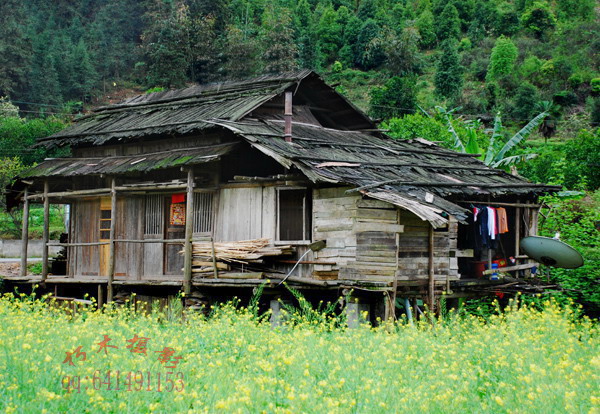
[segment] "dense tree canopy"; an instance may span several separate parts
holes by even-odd
[[[437,105],[460,105],[464,113],[492,117],[495,112],[502,111],[506,123],[517,127],[534,114],[541,101],[560,107],[557,119],[568,113],[583,113],[592,128],[598,121],[600,104],[595,79],[600,79],[599,36],[600,25],[594,0],[336,0],[217,0],[78,0],[54,2],[39,0],[6,0],[0,3],[0,97],[7,96],[27,114],[50,114],[60,111],[60,106],[80,107],[105,101],[118,88],[180,87],[190,83],[235,79],[299,68],[315,69],[327,77],[341,79],[340,90],[366,110],[370,99],[383,99],[380,92],[388,88],[392,77],[410,78],[416,105],[430,109]],[[383,117],[402,112],[391,111]]]

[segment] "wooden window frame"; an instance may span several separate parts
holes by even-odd
[[[306,245],[311,243],[312,235],[312,203],[311,190],[306,187],[276,187],[276,201],[276,218],[275,241],[276,244],[287,244]],[[282,191],[289,191],[291,190],[300,190],[305,192],[305,195],[303,199],[303,211],[302,215],[303,225],[302,224],[304,238],[300,240],[284,240],[280,239],[280,195]]]
[[[144,237],[154,237],[159,236],[161,239],[164,235],[164,194],[149,194],[145,196],[144,203]],[[154,227],[155,232],[147,232],[150,226]],[[151,207],[154,211],[148,211]]]
[[[110,232],[111,222],[113,218],[112,216],[111,203],[111,199],[107,197],[102,197],[100,200],[100,205],[99,228],[99,241],[105,241],[110,240]],[[103,217],[103,212],[108,212],[108,217]],[[109,233],[108,237],[103,237],[103,233]],[[106,223],[107,227],[103,228],[103,223]]]

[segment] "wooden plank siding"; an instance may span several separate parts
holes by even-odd
[[[70,243],[87,243],[98,242],[100,238],[99,226],[100,208],[100,198],[85,200],[79,200],[73,203],[72,218],[71,217],[72,228]],[[100,262],[100,246],[79,246],[75,247],[69,247],[69,276],[75,276],[84,278],[91,277],[106,276],[99,274]]]
[[[428,279],[428,234],[429,224],[408,211],[379,200],[364,199],[359,195],[350,195],[345,193],[345,188],[315,190],[313,204],[314,240],[327,240],[327,248],[315,253],[316,260],[334,262],[338,265],[314,265],[314,274],[317,278],[337,272],[339,279],[385,281],[392,283],[396,273],[399,281]],[[454,280],[459,278],[456,254],[458,224],[451,216],[448,228],[434,231],[434,278],[441,280]],[[399,245],[396,247],[396,232],[399,232]]]
[[[215,241],[233,241],[263,238],[275,239],[275,188],[262,187],[236,188],[226,188],[220,190],[215,230]]]
[[[357,241],[356,236],[352,230],[355,223],[358,209],[357,203],[361,200],[361,195],[345,195],[346,188],[326,188],[313,190],[313,240],[325,240],[327,244],[325,248],[313,254],[315,260],[331,262],[336,262],[336,265],[313,265],[314,277],[336,275],[341,279],[348,263],[355,261]]]
[[[398,209],[391,204],[377,200],[365,200],[361,199],[357,202],[356,223],[353,230],[356,234],[357,247],[356,254],[356,261],[349,264],[342,274],[346,279],[383,281],[392,283],[396,272],[396,235],[395,230],[399,230],[398,221]]]
[[[143,238],[143,230],[144,220],[143,209],[144,205],[142,197],[130,197],[126,198],[117,198],[117,204],[116,227],[115,232],[116,234],[115,239],[139,240]],[[115,280],[121,279],[136,280],[141,277],[141,262],[143,245],[136,243],[116,243],[115,248]]]
[[[410,211],[400,210],[400,221],[404,226],[404,232],[399,235],[399,266],[398,277],[399,281],[406,280],[428,279],[428,258],[429,254],[428,239],[429,223],[420,219]],[[458,265],[456,256],[458,224],[455,219],[450,218],[448,228],[434,230],[434,279],[439,280],[456,280],[460,278],[458,271]]]

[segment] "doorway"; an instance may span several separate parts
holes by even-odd
[[[165,198],[165,240],[184,239],[185,237],[186,204],[185,196],[175,195]],[[170,243],[166,242],[164,245],[164,275],[179,275],[183,274],[184,258],[180,253],[183,248],[183,244],[179,242]]]

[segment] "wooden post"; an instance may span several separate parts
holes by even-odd
[[[430,223],[429,227],[428,250],[429,254],[428,261],[429,283],[429,298],[428,302],[430,312],[434,312],[435,297],[434,299],[435,292],[434,269],[434,230],[432,225]]]
[[[531,208],[531,218],[530,235],[533,236],[537,236],[538,222],[539,212],[539,208]]]
[[[211,240],[211,246],[212,258],[213,268],[214,278],[218,278],[218,269],[216,259],[215,247],[214,242],[214,237],[211,233],[210,242]]]
[[[293,94],[290,90],[285,93],[285,103],[284,118],[285,122],[284,127],[284,137],[286,142],[292,142],[292,98]]]
[[[109,248],[108,271],[107,294],[107,303],[113,302],[113,284],[115,269],[115,242],[116,216],[117,197],[116,196],[116,179],[113,177],[111,181],[111,217],[109,235]]]
[[[521,207],[516,207],[515,212],[515,257],[519,256],[520,252],[520,235],[521,213]]]
[[[98,309],[101,309],[104,303],[104,291],[103,286],[102,284],[98,284],[98,291],[97,296],[98,294],[97,305]]]
[[[395,314],[397,292],[398,284],[399,261],[400,247],[400,235],[396,231],[395,236],[396,247],[395,254],[395,262],[396,260],[394,275],[393,285],[393,289],[392,294],[390,299],[391,303],[391,315],[394,320],[396,319],[396,312]],[[397,219],[396,217],[397,224],[400,224],[401,217],[400,216],[400,211],[401,210],[397,209]],[[386,318],[389,318],[390,315],[386,315]]]
[[[27,276],[27,265],[28,243],[29,215],[29,200],[27,199],[28,193],[28,187],[26,187],[24,193],[23,217],[22,218],[22,234],[21,255],[20,276]]]
[[[47,278],[48,274],[48,253],[49,231],[49,199],[48,195],[49,191],[49,184],[47,178],[44,182],[44,216],[43,233],[42,260],[42,275],[41,282],[44,283]]]
[[[184,291],[185,295],[189,295],[191,292],[192,268],[192,247],[193,225],[193,197],[194,181],[193,168],[188,169],[187,184],[186,215],[185,228],[184,260]]]

